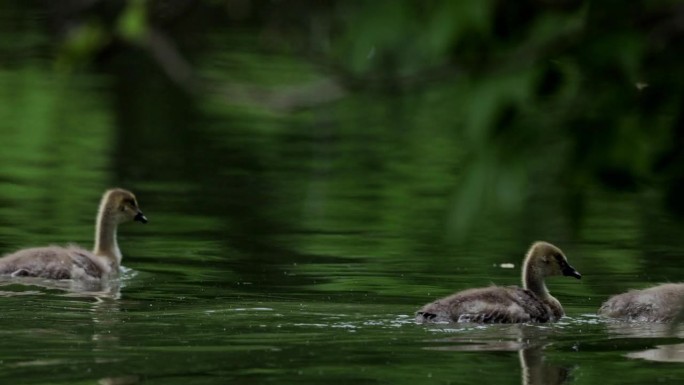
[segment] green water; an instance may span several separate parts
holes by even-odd
[[[31,245],[74,242],[90,246],[93,217],[100,191],[113,184],[134,188],[150,224],[127,223],[118,231],[126,270],[119,286],[105,293],[72,292],[3,280],[0,289],[3,311],[0,320],[0,382],[9,384],[80,383],[210,384],[237,383],[492,383],[575,384],[678,383],[684,378],[684,367],[676,362],[655,364],[643,358],[682,361],[681,339],[661,325],[620,325],[599,320],[593,313],[609,294],[664,281],[675,280],[684,275],[679,259],[684,250],[669,234],[680,228],[663,213],[643,204],[643,197],[597,193],[579,235],[571,241],[564,226],[512,237],[510,229],[528,226],[501,221],[474,231],[471,242],[461,243],[442,241],[442,221],[433,208],[449,204],[449,194],[422,194],[420,185],[412,184],[405,204],[395,196],[401,193],[384,184],[392,181],[391,171],[375,171],[373,178],[346,172],[341,166],[333,167],[323,176],[301,171],[321,166],[312,154],[316,152],[304,134],[288,146],[287,158],[277,162],[255,159],[218,162],[219,154],[237,155],[221,148],[234,134],[208,134],[204,140],[216,142],[197,155],[200,173],[165,167],[180,153],[158,151],[153,162],[160,168],[149,171],[145,152],[123,149],[133,166],[121,177],[114,168],[99,168],[96,161],[79,166],[99,176],[94,181],[58,184],[62,176],[38,172],[42,164],[25,166],[36,171],[22,180],[5,161],[2,167],[0,248],[4,252]],[[565,250],[571,263],[584,275],[581,281],[561,277],[548,280],[551,289],[564,305],[568,316],[555,325],[429,326],[413,324],[412,313],[422,304],[456,290],[493,283],[518,284],[520,260],[529,242],[540,237],[555,242]],[[275,140],[284,139],[270,133],[240,136],[240,142],[259,143],[271,159],[283,150]],[[367,147],[366,138],[349,138],[345,146],[351,153]],[[540,217],[546,207],[532,207],[529,216]],[[500,267],[513,262],[514,268]]]
[[[272,100],[228,98],[220,94],[189,95],[168,79],[150,59],[126,51],[98,57],[92,70],[59,72],[49,58],[51,36],[43,28],[43,10],[16,5],[16,15],[0,16],[0,21],[24,20],[20,23],[0,23],[0,48],[13,54],[0,57],[0,255],[29,246],[76,243],[90,248],[96,207],[103,190],[117,185],[134,191],[150,224],[127,224],[118,229],[125,273],[102,292],[76,290],[67,282],[56,287],[40,280],[0,279],[0,384],[422,384],[679,384],[684,378],[684,331],[661,325],[613,323],[597,318],[594,311],[609,295],[662,282],[676,282],[684,278],[682,226],[662,205],[662,191],[648,187],[626,193],[605,190],[596,180],[585,181],[581,200],[567,201],[557,144],[516,160],[520,174],[500,173],[508,158],[489,158],[474,149],[483,144],[457,128],[461,117],[452,111],[457,93],[442,83],[395,93],[354,92],[310,108],[283,108]],[[564,306],[568,317],[553,325],[417,325],[412,314],[425,303],[458,290],[492,284],[519,284],[520,262],[527,247],[537,239],[561,246],[583,279],[551,278],[547,285]],[[193,58],[199,70],[238,84],[281,86],[316,80],[322,74],[291,55],[254,50],[256,33],[217,31],[207,37],[213,47]],[[555,138],[551,127],[541,141]],[[232,51],[218,49],[228,41]]]

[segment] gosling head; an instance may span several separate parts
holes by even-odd
[[[544,277],[561,275],[574,277],[581,280],[581,274],[567,262],[567,258],[559,248],[549,243],[540,241],[533,244],[528,252],[525,262],[526,265],[531,264],[533,269],[540,275]]]
[[[115,188],[105,192],[100,210],[102,212],[107,212],[111,213],[113,219],[118,223],[122,223],[130,221],[137,221],[146,224],[148,221],[139,207],[135,196],[132,192],[119,188]]]

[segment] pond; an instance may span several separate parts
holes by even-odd
[[[0,380],[4,383],[198,384],[241,383],[474,383],[549,384],[572,383],[679,383],[684,376],[682,334],[663,325],[613,323],[597,318],[595,311],[607,295],[683,276],[678,259],[684,250],[649,238],[649,234],[665,234],[679,230],[675,222],[651,219],[667,215],[641,206],[636,196],[597,194],[581,234],[575,242],[566,241],[562,228],[544,235],[564,249],[571,263],[584,275],[581,281],[561,277],[549,279],[549,287],[564,305],[568,316],[553,325],[417,325],[412,314],[420,305],[459,289],[490,284],[519,284],[519,268],[525,249],[533,237],[485,234],[498,226],[513,226],[500,222],[476,232],[468,243],[436,242],[440,221],[429,208],[438,200],[448,201],[448,194],[413,198],[404,208],[384,183],[393,177],[377,171],[372,180],[331,170],[323,177],[312,176],[306,192],[287,185],[295,171],[279,162],[264,162],[255,172],[233,162],[217,163],[194,180],[176,168],[125,183],[135,189],[150,224],[125,224],[118,231],[126,269],[119,284],[101,293],[61,290],[38,281],[25,285],[5,278],[0,289],[4,309],[0,318]],[[115,173],[104,168],[101,183],[41,184],[39,179],[24,181],[3,168],[1,243],[3,253],[31,245],[75,242],[89,247],[98,196]],[[305,136],[291,147],[287,159],[303,168],[319,167]],[[364,138],[347,144],[350,151],[366,145]],[[156,158],[158,165],[170,164],[174,159]]]
[[[588,181],[581,206],[573,206],[551,177],[559,172],[553,158],[531,166],[530,178],[498,180],[487,162],[473,160],[450,112],[430,109],[450,96],[439,83],[417,94],[355,94],[308,109],[269,109],[242,102],[229,103],[215,95],[188,96],[149,62],[121,54],[98,72],[55,73],[37,54],[35,59],[9,58],[0,69],[0,255],[29,246],[76,243],[91,248],[95,212],[102,191],[115,185],[133,190],[150,223],[122,225],[118,234],[125,268],[121,279],[97,292],[74,289],[65,281],[59,287],[40,280],[23,281],[7,278],[0,281],[0,384],[306,384],[337,383],[372,384],[607,384],[681,383],[684,378],[684,329],[667,325],[611,322],[596,317],[598,306],[612,294],[684,278],[682,224],[664,209],[659,191],[615,193]],[[568,313],[559,323],[540,325],[421,325],[412,321],[415,310],[436,298],[470,287],[520,284],[520,265],[527,246],[542,239],[560,246],[583,279],[551,278],[547,284]],[[216,72],[243,62],[250,64],[237,80],[246,82],[274,75],[279,83],[309,78],[311,70],[288,57],[253,52],[249,36],[240,36],[237,52],[203,58]],[[461,191],[470,176],[497,179],[496,195],[515,209],[490,204],[491,193]],[[45,33],[29,23],[23,44],[43,44]]]

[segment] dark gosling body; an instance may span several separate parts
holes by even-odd
[[[523,287],[511,286],[495,286],[470,289],[462,291],[423,306],[416,314],[416,322],[463,322],[486,323],[523,323],[528,322],[541,323],[557,321],[564,315],[564,311],[559,301],[550,294],[544,282],[546,277],[560,275],[573,277],[580,279],[581,275],[568,263],[567,259],[560,249],[548,242],[535,242],[530,248],[524,260],[522,276]]]
[[[0,275],[16,277],[36,277],[57,280],[69,279],[74,280],[98,280],[118,276],[119,268],[122,256],[117,243],[117,229],[119,224],[131,221],[146,223],[147,219],[139,208],[134,194],[129,191],[117,188],[106,191],[103,196],[99,208],[96,221],[95,242],[93,252],[76,246],[69,246],[65,247],[53,246],[23,249],[0,258]]]
[[[682,317],[682,310],[684,306],[684,284],[680,283],[668,283],[641,290],[632,290],[612,297],[603,303],[598,312],[602,316],[623,321],[646,322],[669,322]]]

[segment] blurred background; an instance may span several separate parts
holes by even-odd
[[[684,4],[680,1],[452,0],[173,0],[1,0],[0,5],[0,255],[22,247],[75,242],[90,248],[97,204],[104,189],[119,185],[135,192],[150,224],[122,226],[119,233],[125,266],[133,271],[113,309],[96,310],[77,302],[59,303],[60,317],[79,315],[118,338],[99,340],[86,356],[148,343],[158,344],[156,373],[170,370],[165,364],[174,360],[204,372],[175,350],[175,344],[211,344],[225,327],[242,330],[244,318],[197,321],[208,307],[252,309],[252,317],[274,308],[289,326],[309,323],[300,306],[314,306],[313,315],[345,319],[339,312],[356,315],[351,324],[382,314],[379,325],[389,325],[397,314],[409,317],[419,305],[458,289],[492,283],[518,284],[521,256],[535,239],[559,245],[584,277],[582,282],[558,278],[549,284],[570,315],[591,314],[609,294],[683,278],[684,230],[684,93]],[[19,334],[9,345],[26,346],[35,342],[34,332],[23,336],[17,328],[29,311],[42,312],[45,302],[6,302],[2,329]],[[292,349],[254,359],[254,366],[291,358],[295,349],[306,363],[312,350],[292,342]],[[226,365],[220,351],[196,349],[195,365]],[[585,378],[605,381],[606,367],[583,365]],[[118,365],[97,361],[93,374],[122,373]],[[97,339],[83,330],[71,336],[87,347]],[[366,338],[340,348],[367,352]],[[483,367],[486,371],[518,368],[507,362]],[[257,335],[255,345],[272,344],[273,335]],[[162,321],[169,310],[175,321],[150,325],[148,316]],[[339,345],[317,352],[333,361]],[[408,346],[403,359],[420,365]],[[389,368],[372,375],[396,379]],[[36,330],[55,326],[49,315]],[[407,381],[428,366],[405,372]],[[140,363],[138,356],[128,356],[126,366]],[[262,320],[275,336],[281,328]],[[244,368],[244,378],[263,378]],[[126,328],[136,313],[139,326]],[[322,333],[325,342],[342,335]],[[63,365],[81,366],[69,356]],[[26,288],[11,286],[12,297]],[[559,341],[556,353],[571,346]],[[386,341],[386,334],[364,336]],[[236,362],[250,356],[236,351]],[[644,365],[644,379],[655,378]],[[51,356],[50,346],[37,346]]]
[[[508,251],[517,256],[536,238],[565,245],[600,242],[619,248],[655,246],[650,255],[681,247],[679,219],[684,213],[684,160],[682,128],[683,50],[674,48],[684,32],[684,7],[677,1],[642,2],[530,1],[252,1],[248,0],[106,1],[3,1],[0,19],[0,220],[0,243],[6,248],[42,241],[87,241],[97,200],[104,189],[116,185],[136,191],[152,222],[142,233],[127,262],[154,252],[182,263],[205,261],[218,264],[242,258],[250,261],[295,262],[327,256],[381,260],[397,256],[417,264],[435,264],[461,249],[492,255]]]

